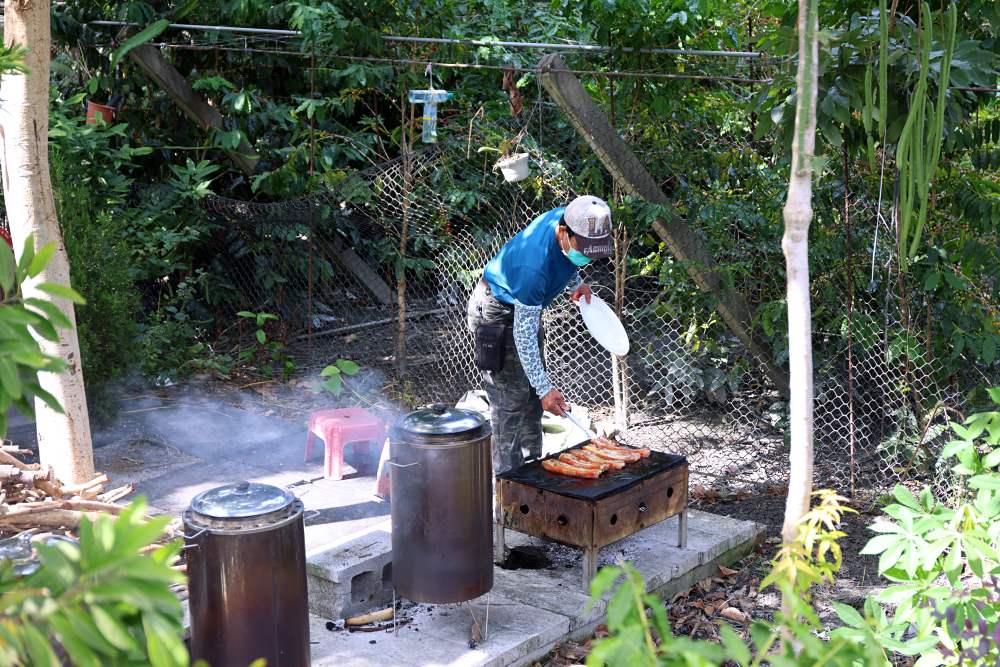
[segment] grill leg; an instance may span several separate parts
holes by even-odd
[[[595,547],[584,548],[583,559],[583,565],[582,582],[584,592],[589,594],[591,581],[596,574],[597,568],[599,548]]]
[[[687,548],[688,532],[688,512],[686,508],[679,513],[678,534],[678,547],[683,548]]]
[[[505,560],[505,553],[506,549],[505,540],[505,530],[503,518],[503,511],[498,505],[495,511],[494,557],[494,563],[503,563]]]

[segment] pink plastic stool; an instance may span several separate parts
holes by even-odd
[[[370,442],[379,447],[383,445],[385,437],[385,424],[381,419],[361,408],[343,408],[317,411],[310,414],[305,456],[307,463],[312,455],[315,436],[322,438],[325,444],[325,457],[324,461],[325,477],[340,480],[343,476],[343,454],[346,443]]]

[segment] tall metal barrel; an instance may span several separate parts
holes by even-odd
[[[412,412],[399,420],[390,428],[390,454],[393,584],[397,595],[416,602],[433,603],[454,603],[472,599],[488,592],[493,587],[491,429],[482,416],[474,412],[436,404],[430,408]]]
[[[245,667],[258,658],[265,658],[269,667],[307,667],[310,663],[309,625],[306,583],[303,504],[286,490],[264,484],[241,482],[211,489],[196,495],[184,515],[191,624],[191,660],[203,659],[214,667]]]

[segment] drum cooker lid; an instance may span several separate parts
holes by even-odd
[[[199,493],[191,502],[191,510],[196,513],[205,517],[216,519],[241,518],[251,518],[278,512],[287,508],[295,501],[294,495],[284,489],[270,485],[245,481],[222,486]]]
[[[476,412],[459,408],[452,408],[440,403],[436,403],[429,407],[415,411],[402,418],[397,422],[396,427],[406,432],[424,436],[447,435],[453,435],[481,429],[485,423],[483,416]]]

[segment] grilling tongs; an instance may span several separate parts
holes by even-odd
[[[562,416],[568,419],[577,427],[586,433],[591,440],[597,440],[597,435],[576,418],[568,411],[563,411]]]

